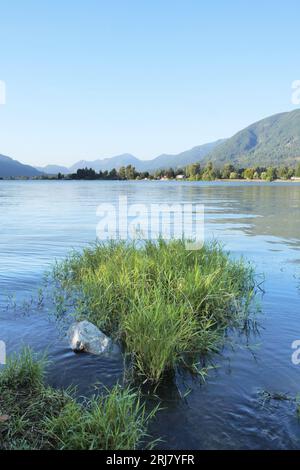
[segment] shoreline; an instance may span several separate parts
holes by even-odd
[[[300,183],[300,177],[295,179],[278,179],[270,181],[261,179],[225,179],[203,180],[191,180],[187,178],[183,179],[178,179],[174,178],[170,179],[129,179],[125,180],[117,179],[90,179],[86,178],[80,179],[65,178],[61,179],[56,177],[43,178],[15,177],[9,177],[5,178],[0,178],[0,183],[3,182],[25,181],[23,182],[32,181],[45,181],[49,182],[56,181],[93,181],[116,182],[175,182],[180,183],[184,182],[195,183],[195,182],[200,183],[259,183]]]

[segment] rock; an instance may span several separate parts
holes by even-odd
[[[82,322],[74,323],[69,329],[68,334],[70,345],[74,352],[87,352],[98,355],[108,352],[113,349],[113,344],[110,338],[108,337],[93,324],[88,321],[80,321]]]

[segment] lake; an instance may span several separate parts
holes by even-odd
[[[25,344],[31,345],[35,351],[48,351],[50,361],[48,382],[56,387],[77,384],[79,393],[90,393],[91,387],[96,381],[108,386],[123,378],[123,361],[117,356],[112,358],[73,354],[55,321],[48,318],[47,307],[40,310],[35,302],[23,309],[22,302],[36,296],[44,275],[56,259],[62,259],[72,248],[82,248],[96,239],[96,228],[99,221],[96,211],[99,203],[116,203],[119,196],[128,196],[128,203],[199,203],[205,206],[205,238],[221,240],[233,256],[243,256],[254,263],[258,281],[265,279],[263,286],[265,293],[258,296],[262,312],[258,315],[260,324],[258,334],[248,339],[232,335],[225,350],[215,358],[216,368],[211,370],[205,383],[192,377],[186,372],[178,373],[174,382],[163,385],[159,391],[163,409],[151,427],[152,436],[163,438],[161,449],[300,449],[300,424],[297,419],[295,402],[274,400],[262,405],[259,392],[265,390],[271,393],[284,393],[294,398],[300,392],[300,366],[292,363],[292,342],[300,339],[300,183],[153,182],[57,181],[0,181],[0,339],[6,342],[8,353],[18,350]]]

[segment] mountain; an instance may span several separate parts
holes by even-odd
[[[133,165],[137,171],[154,171],[159,169],[173,167],[173,168],[184,167],[185,165],[199,161],[216,147],[225,141],[221,140],[216,142],[206,144],[195,147],[187,151],[172,155],[164,154],[150,160],[141,160],[130,154],[124,154],[113,157],[91,161],[81,160],[69,168],[69,173],[73,173],[80,169],[87,167],[88,168],[92,168],[97,171],[109,171],[114,168],[118,169],[123,166]]]
[[[69,173],[75,173],[78,169],[87,168],[92,168],[96,171],[109,171],[113,168],[119,169],[121,167],[130,165],[135,166],[138,171],[141,161],[132,155],[125,153],[126,154],[119,155],[111,158],[99,159],[94,161],[90,161],[82,160],[76,163],[69,168]]]
[[[9,157],[0,154],[0,177],[26,177],[39,176],[41,173],[36,169],[28,165],[21,164],[21,163]]]
[[[164,154],[150,160],[141,160],[130,154],[126,153],[110,158],[99,159],[94,161],[81,160],[69,168],[63,166],[51,165],[35,168],[21,163],[6,156],[0,155],[0,177],[19,176],[38,176],[42,174],[73,173],[78,169],[87,167],[99,171],[109,171],[114,168],[118,169],[122,166],[132,165],[139,171],[153,171],[169,167],[176,168],[184,167],[189,164],[199,162],[203,165],[210,160],[220,167],[225,163],[231,163],[238,167],[255,166],[272,166],[288,165],[293,166],[300,161],[300,108],[295,111],[277,114],[257,122],[240,131],[231,138],[201,145],[175,155]]]
[[[215,142],[197,146],[189,150],[182,152],[178,154],[171,155],[167,154],[163,154],[153,159],[154,160],[143,161],[145,168],[149,171],[153,171],[159,169],[168,168],[172,167],[173,168],[185,167],[187,165],[201,161],[205,156],[211,152],[225,141],[224,139]]]
[[[56,165],[48,165],[44,167],[36,167],[37,170],[42,173],[48,175],[57,175],[58,173],[65,174],[69,174],[70,172],[70,171],[67,167]]]
[[[216,148],[205,157],[205,161],[211,161],[218,165],[230,162],[239,167],[252,166],[267,166],[294,165],[300,161],[300,109],[290,112],[277,114],[257,122],[242,130]]]

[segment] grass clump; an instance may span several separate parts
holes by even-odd
[[[186,354],[204,354],[216,351],[220,346],[227,327],[244,327],[248,309],[254,290],[254,278],[253,269],[242,260],[234,260],[216,243],[206,244],[202,249],[195,251],[187,251],[184,241],[177,241],[166,242],[160,239],[158,243],[148,242],[138,248],[135,243],[112,242],[107,244],[98,244],[86,249],[81,253],[75,253],[54,268],[54,277],[65,293],[75,299],[76,315],[78,319],[87,319],[123,345],[126,352],[130,353],[135,370],[149,380],[156,382],[168,371],[173,369],[184,360]]]
[[[150,413],[146,413],[145,405],[141,403],[139,393],[130,389],[116,386],[103,396],[96,397],[79,404],[72,395],[71,391],[56,390],[44,384],[45,360],[36,358],[30,349],[25,348],[19,356],[14,356],[8,360],[8,364],[0,373],[0,449],[12,450],[29,449],[71,449],[129,450],[136,449],[144,440],[148,439],[147,430],[148,421],[155,415],[157,408]]]
[[[60,449],[66,449],[81,450],[92,449],[113,450],[136,449],[139,443],[148,437],[146,430],[146,426],[149,420],[155,415],[157,408],[149,414],[146,414],[145,407],[141,402],[136,392],[129,389],[122,390],[120,386],[116,386],[106,395],[97,399],[93,398],[84,404],[84,414],[83,411],[83,406],[72,400],[65,406],[60,414],[51,418],[46,421],[47,430],[57,441]]]

